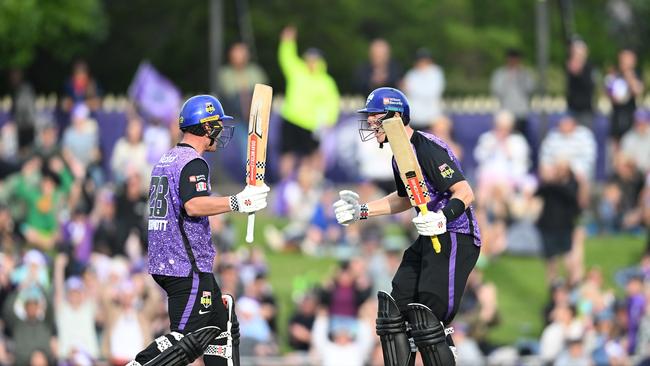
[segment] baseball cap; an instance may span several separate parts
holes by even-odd
[[[46,265],[46,259],[44,255],[39,251],[35,249],[30,249],[32,250],[27,251],[23,257],[23,262],[27,265],[35,265],[42,266]]]

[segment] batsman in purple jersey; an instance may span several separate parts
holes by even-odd
[[[392,293],[378,292],[379,306],[376,327],[381,342],[385,365],[398,366],[414,365],[416,351],[410,344],[415,345],[420,353],[425,366],[439,366],[456,365],[455,349],[451,338],[452,328],[444,328],[450,324],[458,310],[467,280],[477,261],[480,251],[481,239],[472,204],[474,197],[472,189],[464,177],[459,162],[445,142],[433,135],[413,130],[409,125],[410,111],[408,101],[402,92],[393,88],[384,87],[374,90],[367,98],[365,108],[358,111],[368,117],[362,121],[359,131],[363,141],[368,141],[374,137],[381,147],[386,143],[390,144],[382,127],[383,120],[394,117],[401,117],[420,166],[432,201],[427,204],[428,213],[423,214],[416,208],[418,215],[412,220],[420,236],[404,253],[402,261],[392,282]],[[343,225],[374,216],[400,213],[412,207],[407,192],[393,158],[396,191],[378,200],[361,204],[355,191],[340,191],[340,199],[334,205],[337,221]],[[437,236],[442,250],[437,254],[432,244],[431,236]]]
[[[233,118],[225,114],[219,101],[210,95],[198,95],[187,100],[182,107],[178,124],[183,134],[182,141],[163,156],[153,169],[149,197],[148,240],[148,268],[154,279],[167,292],[171,333],[158,338],[137,356],[130,366],[145,365],[187,365],[203,354],[205,366],[239,366],[238,344],[239,340],[238,324],[233,305],[234,299],[229,295],[222,295],[212,271],[216,252],[212,242],[208,216],[234,211],[250,214],[267,206],[266,198],[269,190],[268,186],[248,186],[237,195],[222,197],[211,196],[210,175],[209,166],[202,156],[203,152],[213,152],[226,146],[232,136],[233,126],[228,124]]]

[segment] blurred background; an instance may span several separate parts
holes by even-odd
[[[272,189],[270,207],[258,217],[255,245],[244,244],[245,217],[222,215],[210,219],[218,255],[214,270],[223,292],[236,295],[242,338],[241,352],[244,365],[382,365],[381,352],[374,330],[377,290],[388,291],[403,251],[417,235],[410,221],[413,213],[373,219],[345,228],[337,224],[331,208],[340,188],[354,189],[367,201],[394,190],[390,147],[359,141],[357,113],[369,92],[379,86],[401,87],[411,102],[413,128],[434,133],[451,144],[476,195],[476,207],[484,245],[454,325],[460,365],[650,365],[650,102],[647,98],[650,2],[642,0],[504,0],[488,3],[479,0],[297,1],[198,0],[194,1],[0,0],[0,143],[0,365],[124,365],[152,339],[169,331],[164,295],[145,271],[149,172],[163,153],[179,140],[177,115],[184,98],[201,93],[215,94],[239,123],[231,145],[209,156],[215,195],[235,194],[244,185],[247,118],[254,83],[268,83],[275,88],[266,178]],[[307,131],[309,142],[292,139],[295,128]]]

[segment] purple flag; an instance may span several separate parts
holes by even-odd
[[[129,96],[139,108],[142,114],[147,117],[160,119],[167,124],[177,119],[181,104],[181,94],[177,87],[170,81],[162,75],[149,63],[145,61],[140,64],[128,91]]]

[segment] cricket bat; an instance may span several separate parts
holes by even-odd
[[[382,125],[399,169],[401,178],[406,188],[411,205],[419,208],[423,215],[428,213],[427,204],[430,200],[430,195],[427,187],[420,167],[401,118],[399,117],[394,117],[383,121]],[[437,237],[433,236],[431,239],[435,252],[439,253],[441,249],[441,245]]]
[[[247,159],[246,166],[246,184],[258,186],[262,185],[264,181],[266,166],[266,157],[268,137],[268,129],[272,100],[272,87],[262,84],[256,84],[254,90],[252,98],[249,118],[248,137]],[[250,213],[248,217],[248,221],[246,237],[246,242],[252,243],[254,239],[254,235],[255,213]]]

